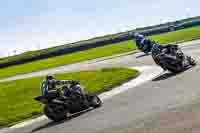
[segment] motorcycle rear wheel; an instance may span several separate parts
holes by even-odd
[[[167,67],[168,71],[169,71],[176,74],[177,73],[179,73],[183,71],[183,70],[174,69],[168,68]]]
[[[57,122],[60,121],[61,121],[67,118],[68,111],[65,109],[64,108],[62,105],[51,104],[47,104],[46,106],[45,104],[44,110],[44,114],[50,119]]]

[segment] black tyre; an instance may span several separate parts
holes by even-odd
[[[171,60],[170,58],[162,58],[159,60],[163,60],[165,62],[161,62],[160,65],[164,70],[167,70],[173,73],[178,73],[182,72],[184,68],[182,64],[182,63],[179,62],[179,63],[173,61],[175,60]]]
[[[100,98],[98,96],[94,95],[94,97],[93,95],[90,102],[92,103],[90,105],[95,108],[102,106],[102,102]]]
[[[195,66],[196,64],[196,62],[192,57],[188,56],[187,59],[189,63],[191,66]]]
[[[177,69],[167,68],[168,70],[169,71],[173,73],[177,74],[183,71],[183,70],[178,69],[180,70]]]
[[[49,105],[45,105],[44,110],[44,114],[50,119],[57,122],[57,121],[61,121],[67,118],[68,111],[61,105],[51,104],[47,104]]]

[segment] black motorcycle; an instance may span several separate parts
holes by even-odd
[[[101,106],[102,105],[102,101],[100,99],[97,95],[90,94],[86,94],[83,96],[77,93],[75,94],[71,94],[71,96],[64,96],[63,93],[68,93],[69,89],[66,88],[68,87],[63,87],[62,90],[64,91],[61,95],[61,92],[59,91],[57,96],[55,97],[39,96],[35,98],[34,99],[44,104],[45,104],[44,109],[44,114],[50,119],[54,121],[59,121],[63,120],[67,118],[72,114],[74,114],[88,109],[92,107],[92,108],[96,108]]]
[[[179,49],[178,45],[172,45],[162,46],[158,44],[155,43],[153,46],[152,51],[151,50],[152,57],[157,65],[161,66],[164,70],[167,70],[173,73],[177,73],[181,72],[190,67],[196,65],[196,61],[191,57],[184,54],[180,48]]]

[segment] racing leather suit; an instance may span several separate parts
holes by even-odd
[[[44,80],[41,84],[41,89],[42,95],[46,96],[55,97],[59,96],[59,93],[57,88],[56,87],[57,85],[61,85],[72,84],[74,80],[59,80],[54,79],[50,80]],[[72,91],[76,91],[78,93],[83,95],[85,94],[84,87],[81,87],[83,86],[76,84],[78,85],[75,85],[72,89],[71,87]]]

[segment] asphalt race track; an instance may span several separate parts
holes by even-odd
[[[170,73],[164,73],[152,80],[137,87],[128,90],[115,96],[110,99],[106,100],[101,108],[87,112],[68,120],[57,123],[46,120],[21,128],[8,132],[15,133],[200,133],[200,88],[199,84],[200,80],[199,76],[200,72],[200,65],[198,65],[177,75],[174,75]],[[71,71],[94,69],[106,67],[125,67],[149,65],[155,65],[150,56],[140,56],[143,54],[141,53],[131,55],[123,56],[106,60],[80,63],[75,64],[63,67],[59,67],[60,70]],[[200,41],[194,41],[193,44],[184,46],[183,51],[192,56],[199,62],[200,56]],[[51,72],[56,71],[55,69],[50,69]],[[46,74],[44,70],[42,74]]]

